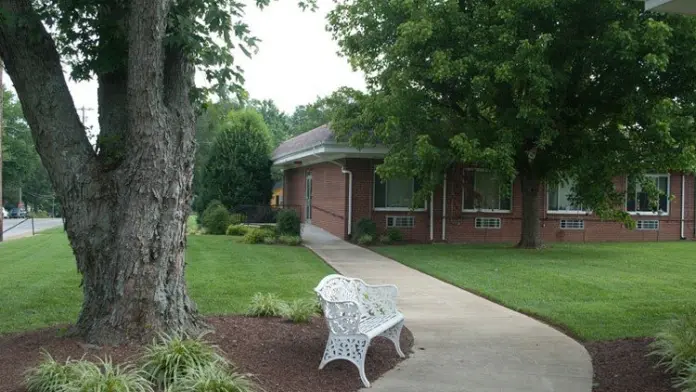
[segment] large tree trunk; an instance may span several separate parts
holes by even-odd
[[[521,173],[522,201],[523,206],[522,213],[521,237],[517,247],[533,249],[541,248],[543,244],[541,239],[540,218],[540,204],[541,182],[537,176],[531,173]]]
[[[13,81],[37,145],[37,149],[63,207],[68,235],[82,278],[84,302],[74,330],[90,342],[116,344],[129,340],[147,338],[157,331],[197,333],[204,327],[187,292],[185,281],[185,225],[189,210],[195,145],[194,113],[189,98],[195,72],[186,58],[174,50],[164,51],[164,41],[169,0],[130,0],[129,9],[138,10],[128,16],[128,63],[121,69],[99,76],[100,129],[99,153],[94,151],[81,124],[63,76],[59,54],[29,0],[0,0],[0,10],[22,17],[0,19],[0,54]]]

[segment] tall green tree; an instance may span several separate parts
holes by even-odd
[[[83,304],[73,332],[93,343],[114,343],[146,337],[157,331],[196,333],[204,326],[187,291],[184,272],[185,226],[190,206],[195,146],[195,118],[193,98],[201,98],[211,88],[220,96],[241,91],[241,69],[234,64],[233,47],[250,54],[257,42],[243,21],[244,3],[238,0],[0,0],[0,55],[16,90],[41,158],[62,205],[68,234],[82,278]],[[69,65],[75,80],[95,79],[98,84],[99,128],[96,151],[90,144],[63,75],[63,64]],[[213,85],[205,89],[193,85],[196,69],[203,73]],[[269,0],[256,0],[257,5],[267,5]]]
[[[251,100],[248,105],[262,115],[265,123],[268,128],[271,140],[271,147],[274,148],[290,137],[290,127],[288,121],[289,119],[287,115],[279,109],[273,100]]]
[[[235,100],[224,99],[217,102],[211,102],[205,105],[203,110],[198,116],[196,122],[196,145],[195,162],[193,182],[193,192],[196,196],[202,188],[202,173],[208,159],[216,137],[219,132],[224,126],[230,113],[235,110],[238,110],[243,106]]]
[[[218,132],[209,157],[202,174],[202,188],[197,197],[196,206],[200,213],[214,200],[218,200],[229,209],[241,205],[268,205],[272,194],[273,181],[271,177],[270,144],[269,131],[263,121],[263,117],[254,110],[248,109],[230,113],[224,127]]]
[[[7,206],[15,206],[19,203],[21,194],[23,202],[35,207],[46,208],[53,192],[46,171],[42,165],[38,154],[35,148],[30,129],[23,116],[21,106],[16,97],[11,91],[4,89],[3,94],[3,142],[2,146],[3,152],[3,200],[8,201]]]
[[[316,102],[298,106],[288,119],[289,136],[296,136],[330,122],[331,114],[327,98],[317,98]]]
[[[442,174],[451,164],[459,163],[493,169],[503,181],[521,178],[523,209],[520,247],[541,247],[540,224],[541,184],[574,177],[576,199],[602,217],[632,222],[620,208],[624,196],[613,188],[612,177],[619,174],[641,176],[648,171],[695,170],[696,18],[645,14],[642,2],[627,0],[463,0],[386,2],[375,0],[339,0],[337,8],[329,16],[329,29],[352,64],[366,73],[369,93],[345,89],[335,95],[343,101],[335,113],[334,130],[357,145],[379,142],[393,146],[380,171],[385,176],[414,175],[424,180],[423,194],[442,181]]]

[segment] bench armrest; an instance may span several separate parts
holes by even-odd
[[[324,300],[320,295],[319,301],[320,300],[327,324],[332,333],[339,335],[350,335],[359,333],[359,325],[361,317],[360,308],[358,304],[352,301],[333,302]]]
[[[360,299],[369,316],[384,315],[395,315],[398,311],[396,301],[398,293],[398,288],[394,285],[370,285],[363,282],[360,292]]]

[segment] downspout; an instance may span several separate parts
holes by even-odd
[[[433,242],[434,238],[434,192],[431,191],[430,210],[430,241]]]
[[[353,175],[351,171],[345,169],[345,166],[335,161],[328,161],[340,167],[343,174],[348,174],[349,181],[348,188],[348,197],[347,226],[348,224],[347,230],[347,234],[349,238],[352,233],[352,201]]]
[[[685,238],[686,240],[685,233],[685,177],[684,173],[682,173],[681,178],[681,196],[680,231],[680,239],[684,240]]]
[[[348,226],[347,233],[349,237],[352,233],[352,192],[353,176],[351,171],[347,170],[343,167],[341,167],[342,174],[348,174],[349,181],[348,188],[348,203],[347,222]]]
[[[445,173],[444,176],[443,188],[442,207],[442,241],[446,241],[446,205],[447,183],[447,173]]]

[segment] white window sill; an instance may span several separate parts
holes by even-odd
[[[500,210],[480,209],[464,209],[466,210],[462,210],[462,212],[469,213],[502,213],[504,214],[511,213],[511,210]]]
[[[592,211],[588,211],[568,210],[548,210],[547,212],[548,214],[569,215],[590,215]]]
[[[639,211],[629,211],[628,213],[629,215],[638,216],[652,216],[663,217],[667,217],[669,216],[669,212],[659,212]]]
[[[423,212],[427,210],[424,208],[413,209],[409,208],[397,207],[380,207],[378,208],[373,208],[374,211],[387,212],[412,212],[410,211],[417,212]]]

